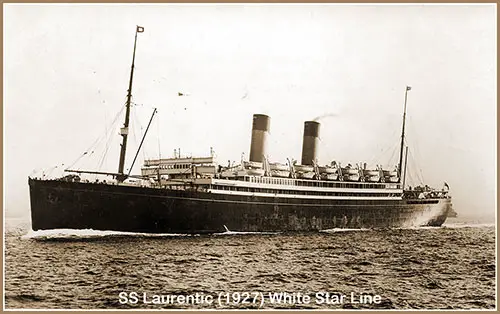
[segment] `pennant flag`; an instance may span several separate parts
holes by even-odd
[[[412,90],[411,89],[411,86],[407,86],[406,89],[408,91]]]
[[[144,27],[139,26],[138,25],[136,30],[139,34],[140,33],[144,32]]]

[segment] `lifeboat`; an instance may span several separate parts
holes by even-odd
[[[359,174],[359,170],[358,169],[350,168],[344,168],[343,170],[342,168],[342,173],[345,174],[354,175]]]
[[[243,164],[244,168],[257,168],[261,169],[263,166],[262,162],[246,161],[244,161]]]
[[[237,171],[233,170],[225,170],[221,172],[220,176],[223,178],[231,177],[235,177],[238,174]]]
[[[251,176],[263,176],[264,174],[264,170],[262,169],[245,169],[237,172],[237,175],[240,176],[250,175]]]
[[[359,173],[355,173],[357,174],[348,174],[344,176],[344,180],[349,181],[359,181],[360,177]]]
[[[329,180],[333,181],[338,179],[338,174],[336,173],[321,173],[321,179],[324,180]]]
[[[305,173],[314,171],[313,170],[313,166],[305,165],[295,165],[294,168],[296,172],[300,172]]]
[[[272,172],[274,170],[279,171],[289,171],[289,169],[288,165],[277,163],[270,163],[269,165]]]
[[[286,170],[271,170],[270,172],[271,176],[276,177],[288,178],[290,175],[290,171]]]
[[[385,176],[392,176],[390,177],[395,176],[399,175],[398,174],[398,172],[394,170],[395,171],[391,171],[383,170],[384,177]]]
[[[319,167],[318,168],[319,172],[322,173],[330,174],[337,173],[338,169],[336,168],[325,166],[321,166]]]
[[[387,179],[386,177],[386,182],[389,181],[387,182],[395,183],[399,181],[399,180],[398,176],[391,176]]]
[[[379,176],[380,174],[379,170],[365,170],[363,171],[366,176]]]
[[[297,178],[308,179],[312,179],[314,177],[315,173],[313,172],[304,172],[300,173],[297,173]]]
[[[378,175],[369,175],[371,176],[366,176],[365,179],[366,181],[371,182],[379,182],[380,180],[380,176]]]

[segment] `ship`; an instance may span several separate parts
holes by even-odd
[[[137,25],[127,98],[124,123],[120,133],[122,140],[117,173],[70,169],[62,176],[55,178],[28,176],[32,230],[63,229],[85,229],[153,233],[200,234],[224,232],[228,230],[243,232],[310,232],[346,228],[399,228],[421,226],[441,226],[452,211],[452,204],[449,187],[438,190],[426,186],[422,188],[405,188],[406,164],[403,169],[403,158],[407,94],[411,87],[406,86],[399,163],[395,170],[386,170],[381,165],[369,170],[365,163],[343,165],[335,160],[323,166],[317,160],[320,126],[319,121],[304,121],[301,163],[290,158],[284,163],[272,162],[266,157],[271,118],[264,114],[253,114],[249,158],[238,164],[220,165],[212,153],[199,157],[183,157],[177,154],[172,158],[145,159],[139,176],[124,172],[128,135],[137,35],[145,30]],[[85,174],[105,175],[109,179],[92,181],[81,178]]]

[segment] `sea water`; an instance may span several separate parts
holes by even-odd
[[[495,309],[495,226],[490,224],[456,224],[448,222],[444,227],[382,230],[333,229],[326,232],[290,234],[277,233],[261,234],[242,234],[232,230],[216,235],[148,234],[85,230],[67,230],[31,231],[29,222],[7,219],[5,235],[5,308],[10,309],[20,308],[39,309],[230,309],[236,308],[315,309],[369,308],[377,309]]]

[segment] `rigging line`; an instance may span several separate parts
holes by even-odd
[[[137,134],[139,134],[142,139],[143,133],[143,127],[140,122],[140,120],[137,115],[136,110],[132,110],[133,121],[132,125],[133,131],[133,140],[135,145],[138,146]],[[139,132],[137,132],[136,126],[138,126],[140,130],[140,134]],[[137,106],[134,101],[134,107],[136,107]],[[144,150],[143,153],[144,155]]]
[[[131,110],[132,114],[133,121],[132,125],[133,131],[133,140],[135,145],[138,145],[137,134],[139,134],[139,132],[137,132],[137,127],[139,127],[141,133],[140,134],[142,138],[142,136],[143,128],[137,115],[137,114],[136,110]],[[134,103],[133,102],[135,108],[136,106],[135,101]]]
[[[421,163],[418,161],[422,160],[420,153],[420,150],[418,138],[418,134],[416,130],[413,126],[413,120],[411,116],[408,118],[409,132],[410,130],[409,135],[406,140],[412,142],[412,147],[413,147],[412,151],[416,151],[414,155],[411,151],[410,156],[412,161],[415,166],[416,180],[418,180],[420,184],[424,185],[424,178],[422,170],[418,165]]]
[[[55,166],[54,166],[48,169],[46,175],[48,178],[57,167],[58,169],[58,165],[57,165]]]
[[[126,107],[122,107],[122,108],[115,116],[113,120],[110,125],[111,128],[116,122],[121,114],[125,108]],[[102,134],[99,138],[101,140],[110,134],[107,132],[105,132],[103,136]],[[94,145],[96,146],[101,143],[99,142],[100,143],[95,143],[90,146],[88,150],[87,148],[87,152],[94,147]]]
[[[420,172],[420,176],[422,185],[423,185],[425,181],[422,169],[420,168],[419,167]]]
[[[79,157],[68,167],[65,169],[70,169],[75,167],[73,166],[85,156],[89,157],[93,154],[95,149],[99,146],[103,139],[105,139],[107,135],[109,135],[110,134],[106,131],[104,134],[100,134],[96,139]],[[123,111],[123,107],[116,115],[111,125],[115,123],[118,118]],[[106,129],[107,129],[107,125],[105,124],[106,125]]]
[[[113,132],[109,132],[107,140],[105,145],[105,149],[103,153],[100,161],[97,166],[97,169],[100,170],[107,156],[108,150],[109,152],[110,143],[114,137],[113,136]],[[117,125],[115,128],[115,123],[116,125],[118,123],[118,119],[115,119],[114,123],[111,128],[111,129],[115,129],[116,127],[120,127]]]
[[[141,148],[145,138],[147,134],[147,132],[150,126],[156,112],[156,108],[155,108],[145,131],[143,135],[140,143],[136,154],[129,169],[127,176],[130,176],[130,174],[132,170],[139,152]]]
[[[131,115],[132,121],[131,126],[129,123],[129,128],[131,128],[132,132],[131,131],[132,136],[130,144],[136,145],[137,143],[136,135],[137,131],[136,126],[137,128],[138,122],[137,124],[137,119],[135,110],[131,110]]]
[[[70,166],[66,167],[66,169],[73,169],[75,164],[83,158],[87,153],[88,152],[85,152],[79,156]]]
[[[99,172],[101,170],[102,166],[103,165],[105,160],[107,156],[108,151],[109,151],[110,144],[111,140],[112,142],[113,136],[110,135],[108,138],[107,143],[106,141],[105,149],[102,156],[97,168]]]
[[[398,149],[400,144],[400,140],[399,136],[395,136],[398,132],[398,130],[394,128],[393,132],[389,138],[392,139],[393,145],[391,146],[387,145],[386,148],[381,151],[377,158],[381,161],[382,160],[384,155],[390,151],[394,152],[392,153],[393,155],[395,154],[394,150]]]
[[[372,163],[382,159],[383,155],[393,148],[390,146],[388,145],[383,148],[379,154],[374,156],[373,160],[372,158]],[[395,128],[393,128],[392,134],[388,137],[386,138],[391,139],[395,138],[394,139],[394,143],[395,142],[394,146],[398,145],[399,148],[400,137],[399,139],[399,130],[398,130]],[[397,137],[395,136],[398,135]]]
[[[386,146],[386,148],[381,151],[376,157],[377,158],[371,158],[373,159],[369,161],[372,165],[373,163],[378,161],[381,162],[381,159],[382,161],[384,155],[388,152],[391,151],[393,152],[391,158],[392,160],[392,157],[395,153],[395,151],[399,145],[399,139],[398,141],[394,141],[392,146]],[[386,161],[389,162],[390,162],[390,160]]]
[[[112,121],[109,125],[110,129],[109,131],[104,134],[107,135],[108,135],[112,133],[112,128],[113,130],[119,118],[125,109],[125,106],[122,106],[121,110],[117,113]],[[106,128],[107,130],[107,125]]]
[[[109,142],[110,142],[112,137],[113,137],[113,130],[119,127],[117,124],[118,123],[118,119],[125,108],[125,106],[122,106],[122,108],[115,117],[111,124],[110,129],[111,129],[109,133],[107,133],[106,139],[104,142],[104,149],[100,158],[100,162],[98,158],[98,163],[96,164],[96,168],[99,169],[101,168],[103,164],[107,154],[107,150],[109,146]]]
[[[126,108],[126,102],[125,102],[120,110],[115,116],[110,126],[110,130],[103,139],[107,138],[105,139],[107,140],[103,141],[105,146],[103,151],[100,157],[96,159],[96,166],[91,168],[100,170],[105,162],[110,145],[111,140],[112,141],[114,133],[113,130],[114,130],[119,127],[118,122],[121,115]],[[93,179],[97,179],[97,174],[95,174]],[[91,155],[95,152],[93,151],[92,151]],[[97,147],[94,149],[97,150]],[[100,146],[101,142],[99,142]]]
[[[108,108],[104,108],[105,114],[104,112],[104,116],[105,124],[104,122],[105,128],[105,132],[107,135],[108,131],[107,125],[108,117],[107,111],[106,109]]]
[[[413,164],[415,165],[416,179],[419,183],[423,185],[424,181],[423,180],[423,175],[421,176],[422,173],[421,169],[419,169],[418,165],[415,160],[413,153],[410,150],[410,158]],[[420,174],[419,172],[418,170],[420,170]]]
[[[418,139],[418,135],[419,135],[413,127],[413,123],[411,123],[411,117],[410,120],[410,128],[411,134],[415,135],[412,137],[410,137],[415,144],[415,150],[416,156],[415,154],[416,161],[420,161],[423,159],[420,153],[420,147]]]
[[[95,168],[99,171],[100,171],[104,162],[106,158],[109,147],[111,146],[110,143],[113,137],[112,134],[109,134],[107,140],[106,139],[104,150],[99,160],[98,159],[98,163]]]
[[[104,162],[106,158],[108,149],[109,149],[110,142],[113,137],[113,131],[111,130],[116,130],[114,129],[119,128],[118,121],[121,114],[126,108],[126,102],[122,107],[122,108],[115,117],[110,127],[111,131],[107,134],[107,139],[104,143],[105,146],[101,157],[100,162],[97,163],[96,167],[97,169],[101,169]]]
[[[412,175],[411,171],[409,171],[407,172],[408,178],[408,186],[410,186],[415,185],[415,181]]]
[[[393,148],[392,151],[391,157],[387,160],[386,167],[387,165],[386,169],[390,169],[391,167],[392,162],[393,164],[393,160],[397,151],[398,151],[399,144],[397,143],[395,143]]]
[[[419,167],[419,163],[416,162],[419,161],[414,158],[416,157],[412,158],[414,159],[415,167],[417,170],[417,175],[421,184],[424,185],[425,180],[424,179],[423,173],[421,167]]]
[[[146,149],[145,147],[142,149],[143,161],[146,160],[147,155],[146,154]],[[145,135],[146,134],[142,134],[143,130],[142,125],[141,128],[141,140]],[[139,148],[137,149],[140,149],[141,145],[142,144],[139,144]],[[147,132],[147,128],[150,126],[147,127],[145,132]],[[143,139],[142,141],[144,141]],[[130,174],[130,171],[129,172]]]

